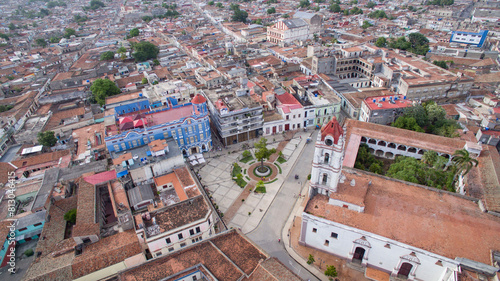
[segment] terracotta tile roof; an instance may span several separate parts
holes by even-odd
[[[58,162],[60,158],[70,154],[70,150],[61,150],[63,151],[58,151],[45,153],[38,155],[25,158],[19,160],[11,161],[11,163],[18,167],[18,168],[31,166],[50,162]]]
[[[129,153],[123,154],[114,159],[113,160],[113,164],[116,165],[121,165],[123,161],[125,161],[131,159],[132,159],[132,155],[129,151]]]
[[[78,278],[107,267],[119,263],[128,258],[138,254],[142,253],[142,249],[140,245],[136,234],[134,230],[131,230],[122,232],[103,238],[97,242],[87,245],[83,250],[82,254],[75,257],[72,265],[73,279]]]
[[[15,171],[14,167],[9,164],[5,162],[0,162],[0,171],[2,171],[0,174],[0,183],[4,184],[7,183],[8,179],[8,173],[11,172]]]
[[[332,117],[332,119],[325,125],[321,128],[321,140],[324,141],[326,137],[326,136],[330,136],[334,139],[333,142],[334,144],[338,144],[338,141],[340,137],[344,134],[344,132],[342,128],[336,118],[337,117]]]
[[[97,124],[90,125],[82,128],[73,130],[72,137],[73,135],[73,139],[78,139],[79,144],[78,147],[77,156],[86,152],[87,150],[87,142],[90,140],[92,150],[99,150],[105,148],[105,143],[104,139],[105,135],[105,128],[104,123],[99,123]],[[96,138],[96,133],[100,133],[101,139],[101,144],[98,146]]]
[[[188,246],[184,249],[166,256],[152,260],[142,265],[120,273],[119,280],[133,281],[152,280],[158,280],[169,277],[177,273],[195,266],[200,265],[204,266],[217,280],[226,280],[228,281],[243,280],[247,271],[250,274],[255,271],[261,261],[268,259],[268,256],[254,245],[239,232],[234,229],[218,235],[208,240]],[[261,267],[267,270],[275,276],[283,276],[286,278],[281,280],[289,280],[294,281],[296,276],[284,272],[286,268],[279,265],[275,261],[271,261]],[[286,279],[289,275],[294,279]],[[224,248],[220,248],[217,244],[221,245]],[[239,266],[245,266],[245,270]],[[212,241],[217,240],[217,243]]]
[[[256,246],[247,239],[235,232],[233,232],[225,236],[220,236],[216,237],[211,240],[219,249],[241,269],[248,275],[256,268],[260,261],[266,259],[266,255],[261,252]],[[241,255],[241,251],[245,253],[245,256]],[[238,251],[234,250],[238,248]]]
[[[462,257],[487,264],[491,264],[491,250],[500,250],[500,240],[497,235],[500,231],[500,218],[481,211],[476,202],[444,191],[431,190],[422,186],[371,174],[362,171],[343,167],[343,173],[354,179],[359,184],[366,184],[366,180],[371,182],[364,200],[365,206],[364,214],[337,206],[329,205],[327,196],[321,195],[316,195],[309,201],[305,211],[316,216],[321,216],[326,219],[395,240],[440,255],[453,259],[457,257]]]
[[[440,105],[446,111],[446,115],[448,116],[452,116],[459,115],[458,111],[456,109],[455,105],[451,104]]]
[[[291,271],[285,266],[276,258],[273,257],[259,264],[259,265],[255,270],[249,277],[244,279],[250,281],[275,281],[273,280],[279,281],[283,280],[292,281],[297,281],[302,280],[301,278]]]
[[[174,170],[174,171],[176,175],[183,187],[186,187],[194,185],[195,183],[192,177],[190,172],[188,170],[186,166],[179,168]]]
[[[480,83],[496,83],[500,82],[500,72],[496,72],[494,73],[484,74],[476,76],[475,81],[475,82]]]
[[[183,188],[180,183],[176,173],[169,173],[169,174],[161,176],[161,177],[154,178],[155,183],[157,188],[163,186],[167,184],[172,183],[176,193],[180,200],[181,201],[188,199],[188,198]]]
[[[203,196],[200,195],[189,200],[185,200],[176,204],[166,207],[157,211],[153,214],[150,215],[156,218],[156,222],[160,228],[160,232],[163,233],[186,225],[203,219],[206,217],[210,210]],[[144,221],[148,227],[152,225],[151,221]]]
[[[126,93],[118,95],[107,97],[106,98],[106,104],[112,104],[126,101],[136,99],[139,97],[139,93],[142,93],[140,92],[135,92],[133,93]]]
[[[129,83],[133,83],[133,84],[142,82],[141,81],[144,76],[140,75],[134,75],[136,76],[131,76],[120,79],[118,79],[115,81],[118,87],[121,88],[125,88]]]
[[[465,146],[465,141],[454,138],[450,138],[407,130],[394,127],[359,121],[358,120],[348,119],[346,122],[347,129],[346,138],[346,147],[349,145],[350,135],[353,134],[361,136],[374,138],[388,142],[392,142],[409,146],[413,146],[422,149],[445,153],[452,154],[457,150],[461,149]]]
[[[81,107],[77,108],[60,111],[52,114],[52,115],[47,123],[46,128],[53,128],[59,126],[62,120],[77,116],[84,115],[85,113],[85,109],[84,107]]]
[[[208,241],[206,241],[167,256],[166,257],[153,260],[139,267],[124,272],[119,275],[120,279],[125,281],[159,280],[184,270],[201,263],[219,280],[238,280],[243,274],[224,256]]]
[[[96,235],[98,236],[100,233],[100,228],[98,223],[95,223],[95,212],[96,188],[93,184],[89,183],[83,179],[80,179],[78,184],[78,203],[77,212],[76,223],[73,227],[72,236],[74,237]]]
[[[41,252],[40,256],[35,258],[25,276],[25,280],[72,280],[71,266],[74,256],[74,251],[72,250],[76,243],[72,238],[65,239],[66,222],[63,215],[70,210],[76,208],[77,204],[77,196],[71,197],[56,201],[49,209],[47,217],[50,216],[50,220],[46,220],[36,248],[35,252]],[[62,251],[66,249],[71,251],[55,256],[51,254]]]
[[[485,148],[478,159],[479,164],[478,164],[480,176],[480,180],[483,187],[484,193],[484,197],[483,202],[486,209],[491,211],[500,212],[500,156],[498,152],[495,147],[491,146],[484,146]]]
[[[150,150],[155,152],[163,150],[166,148],[168,148],[168,144],[167,144],[166,140],[165,140],[157,139],[159,140],[155,140],[149,143],[148,145],[150,149]]]

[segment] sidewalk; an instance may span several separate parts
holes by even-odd
[[[276,196],[279,192],[283,184],[287,178],[290,172],[296,164],[296,161],[306,144],[306,140],[315,130],[310,130],[306,131],[297,131],[294,136],[283,149],[283,153],[288,161],[280,165],[283,174],[277,176],[278,180],[266,185],[267,194],[260,194],[252,192],[244,193],[248,197],[244,198],[242,197],[237,199],[234,203],[234,207],[238,207],[237,211],[232,210],[231,215],[235,214],[227,225],[229,227],[240,228],[244,234],[248,234],[257,228]],[[278,138],[276,136],[269,136],[268,139]],[[270,147],[278,145],[275,141]],[[250,182],[250,186],[255,185]],[[248,186],[244,190],[248,191]],[[240,201],[245,198],[244,202]],[[272,162],[273,158],[268,162]],[[284,139],[282,135],[280,137]]]

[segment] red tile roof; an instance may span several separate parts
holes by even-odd
[[[201,104],[206,102],[206,98],[199,94],[197,94],[192,100],[191,102],[194,104]]]
[[[114,170],[110,170],[112,171],[108,171],[97,174],[90,176],[85,177],[84,180],[89,183],[93,185],[95,185],[109,181],[116,178],[116,171]]]
[[[142,253],[142,249],[140,245],[136,234],[134,230],[131,230],[122,232],[103,238],[97,242],[88,245],[83,249],[83,253],[75,258],[72,265],[73,279],[75,279],[89,274],[107,267],[121,262],[130,257]]]
[[[76,223],[73,227],[72,237],[96,235],[98,236],[100,233],[100,228],[99,224],[95,222],[95,217],[96,191],[96,187],[83,179],[80,179],[78,189],[78,203],[77,212]]]
[[[332,117],[332,118],[327,124],[322,127],[321,132],[321,140],[324,141],[324,140],[328,135],[332,137],[334,140],[334,144],[338,144],[338,141],[340,137],[344,132],[342,128],[336,118],[337,117]]]
[[[356,185],[363,185],[368,187],[364,200],[365,211],[361,213],[329,204],[329,197],[322,195],[316,195],[308,203],[305,212],[317,216],[323,217],[328,220],[386,237],[451,259],[462,257],[486,264],[491,264],[491,251],[500,249],[500,240],[497,235],[500,231],[500,218],[481,211],[476,202],[447,192],[429,189],[419,185],[375,175],[360,170],[343,167],[343,173],[347,178],[345,182],[349,182],[354,179]]]
[[[262,262],[268,259],[268,255],[253,244],[238,231],[234,229],[218,235],[208,240],[194,244],[183,249],[163,257],[152,260],[142,265],[123,272],[119,274],[119,280],[133,281],[152,280],[158,280],[169,277],[177,273],[198,265],[202,265],[218,280],[225,280],[229,281],[244,280],[245,275],[253,274]],[[286,272],[286,268],[278,266],[276,261],[271,261],[261,266],[271,272],[273,276],[282,276],[285,278],[280,280],[288,280],[293,281],[297,280],[295,275]]]

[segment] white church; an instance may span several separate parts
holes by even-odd
[[[309,200],[302,214],[301,234],[299,240],[300,245],[317,249],[347,260],[350,266],[365,272],[365,276],[386,276],[382,279],[371,278],[375,280],[438,280],[449,281],[472,280],[499,280],[498,265],[497,261],[500,249],[500,218],[481,211],[477,200],[469,197],[390,178],[351,168],[343,167],[345,152],[344,147],[351,137],[335,118],[321,128],[316,142],[310,181]],[[466,279],[470,277],[478,279]]]

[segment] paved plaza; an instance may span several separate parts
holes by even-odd
[[[277,154],[273,155],[268,162],[274,162],[281,168],[281,174],[278,174],[277,180],[270,183],[266,183],[266,193],[244,192],[254,188],[257,181],[250,178],[247,173],[253,173],[247,169],[253,164],[257,162],[255,158],[247,163],[240,162],[244,149],[228,149],[210,157],[210,154],[206,159],[206,163],[203,167],[196,169],[201,179],[202,184],[206,186],[213,201],[218,207],[221,212],[225,214],[224,218],[229,228],[240,228],[245,234],[256,228],[282,186],[285,178],[293,166],[311,131],[297,133],[292,139],[285,139],[281,134],[279,139],[277,136],[268,137],[268,148],[270,149],[285,145],[280,150],[287,161],[281,164],[275,161],[278,156]],[[234,180],[232,180],[231,174],[233,163],[237,163],[242,169],[244,180],[249,184],[244,188],[239,187]],[[248,143],[248,150],[254,155],[253,143]]]

